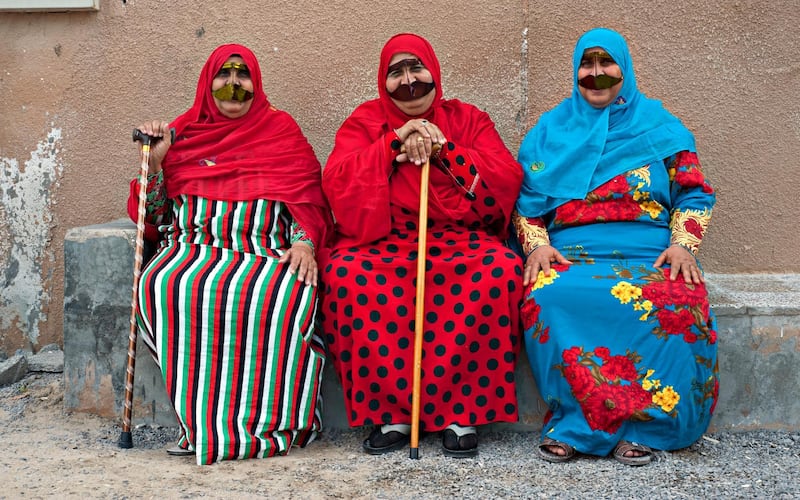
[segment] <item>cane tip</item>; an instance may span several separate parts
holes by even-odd
[[[413,459],[419,459],[419,448],[410,448],[410,458]]]
[[[133,447],[132,437],[132,433],[128,431],[122,431],[118,443],[118,447],[124,449],[129,449]]]

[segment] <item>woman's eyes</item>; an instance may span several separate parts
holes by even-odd
[[[602,67],[608,67],[616,64],[614,60],[609,58],[598,58],[597,63]],[[583,59],[580,63],[580,68],[589,68],[593,67],[595,63],[595,59]]]
[[[425,66],[420,64],[421,65],[416,65],[408,67],[410,73],[415,74],[419,73],[425,70]],[[388,73],[388,77],[392,78],[396,78],[401,77],[404,73],[404,69],[396,69]]]
[[[222,68],[217,74],[214,78],[223,78],[227,79],[231,74],[231,70],[227,68]],[[237,76],[242,79],[250,79],[251,77],[249,70],[243,69],[237,71]]]

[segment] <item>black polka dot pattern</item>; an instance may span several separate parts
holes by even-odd
[[[426,268],[420,425],[424,431],[438,431],[451,424],[470,425],[517,421],[514,367],[519,347],[519,305],[522,298],[522,260],[503,246],[498,238],[482,229],[484,221],[471,219],[451,224],[431,220]],[[416,288],[417,219],[409,210],[394,209],[393,230],[387,239],[359,248],[336,249],[323,269],[322,280],[325,286],[321,309],[323,328],[333,362],[343,386],[349,423],[354,426],[410,422]],[[483,201],[491,207],[493,201]]]

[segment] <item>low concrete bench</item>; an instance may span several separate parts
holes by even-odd
[[[709,274],[707,280],[713,307],[717,315],[721,380],[720,397],[712,423],[714,430],[800,429],[800,328],[800,275],[739,275]],[[128,342],[135,225],[125,218],[104,224],[75,228],[68,231],[65,240],[64,351],[65,406],[67,410],[87,412],[110,418],[121,418]],[[175,426],[176,422],[157,367],[143,343],[138,341],[134,390],[133,422]],[[527,431],[539,429],[546,408],[535,387],[526,357],[522,354],[517,368],[520,421],[515,424],[496,424],[497,428]],[[323,384],[324,421],[327,428],[347,428],[347,423],[341,388],[329,363],[325,368]]]

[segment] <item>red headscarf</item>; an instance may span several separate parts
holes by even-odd
[[[386,43],[381,52],[379,67],[377,76],[380,101],[387,120],[391,128],[398,128],[412,118],[423,118],[431,120],[437,108],[441,106],[444,101],[441,85],[441,74],[439,62],[430,43],[426,39],[414,34],[403,33],[394,36]],[[395,105],[386,89],[386,84],[389,64],[393,56],[404,52],[415,55],[432,75],[435,86],[436,96],[430,108],[422,115],[413,117],[405,114]]]
[[[171,125],[176,129],[176,141],[170,148],[162,164],[168,197],[172,198],[181,194],[195,195],[218,200],[243,200],[266,199],[285,203],[296,221],[307,231],[316,246],[326,245],[331,220],[329,209],[321,189],[321,168],[312,148],[294,119],[287,113],[271,106],[262,86],[262,76],[256,56],[246,47],[236,44],[225,44],[214,50],[203,67],[198,81],[195,100],[192,107],[173,121]],[[212,81],[225,61],[233,55],[239,55],[248,67],[252,81],[254,95],[250,109],[243,117],[230,119],[221,114],[216,105],[211,90]]]
[[[455,99],[444,99],[439,62],[429,42],[416,34],[402,33],[392,37],[382,49],[377,77],[379,98],[361,104],[345,121],[337,133],[335,145],[323,171],[323,186],[337,221],[337,247],[367,243],[387,236],[391,229],[391,205],[400,206],[415,214],[419,208],[420,169],[399,167],[392,172],[392,157],[384,141],[385,136],[412,118],[425,118],[438,126],[449,140],[468,151],[482,178],[494,187],[492,194],[504,220],[497,220],[497,233],[503,238],[522,179],[521,169],[502,141],[488,115],[474,106]],[[398,53],[409,53],[418,57],[434,78],[436,96],[430,108],[420,116],[407,116],[393,102],[386,89],[386,78],[390,60]],[[475,216],[472,203],[448,175],[438,169],[431,169],[429,207],[429,217],[435,220],[462,220]]]

